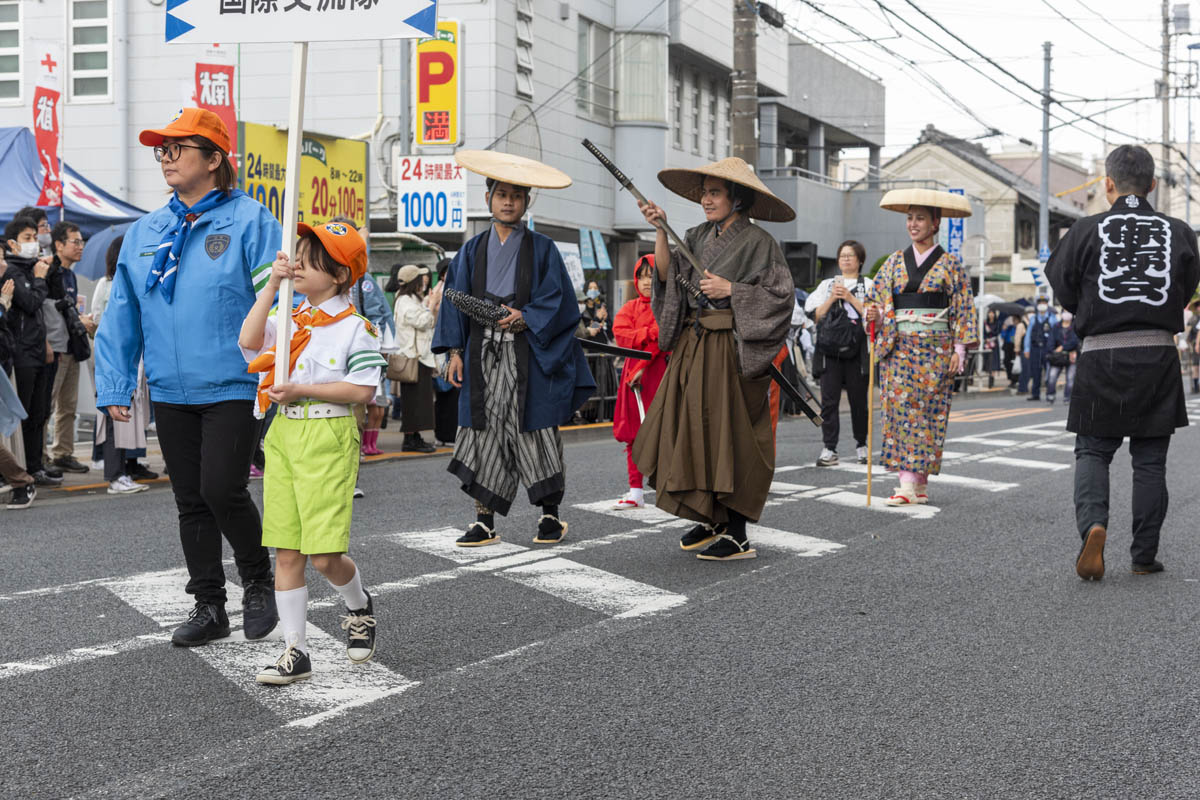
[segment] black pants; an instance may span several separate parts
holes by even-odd
[[[1160,531],[1168,508],[1168,493],[1165,475],[1166,459],[1171,436],[1149,438],[1130,438],[1129,445],[1133,471],[1132,508],[1133,541],[1131,547],[1132,562],[1139,564],[1148,564],[1154,561],[1158,550]],[[1074,497],[1078,530],[1082,538],[1093,525],[1109,526],[1109,468],[1113,456],[1123,441],[1121,437],[1099,437],[1079,434],[1076,439],[1075,452],[1076,459]]]
[[[459,389],[454,387],[451,391],[445,392],[434,391],[434,403],[435,413],[434,430],[436,440],[445,443],[454,443],[458,425],[458,411]]]
[[[839,408],[841,393],[844,387],[849,400],[852,431],[857,447],[865,446],[868,426],[868,376],[863,372],[863,358],[843,359],[822,356],[826,367],[820,377],[822,429],[824,447],[836,453],[840,431]]]
[[[259,427],[253,416],[251,400],[198,405],[154,404],[158,436],[173,487],[179,516],[180,537],[190,578],[186,590],[200,601],[222,604],[226,601],[221,535],[230,543],[242,583],[272,580],[269,551],[262,545],[261,517],[248,492],[249,469]]]
[[[1038,348],[1031,348],[1028,363],[1022,365],[1024,368],[1030,370],[1029,376],[1030,386],[1030,393],[1033,398],[1040,398],[1042,380],[1046,364],[1046,351]]]
[[[21,423],[26,472],[32,474],[43,469],[43,456],[45,433],[45,425],[49,411],[50,392],[53,380],[54,364],[45,364],[37,367],[16,367],[14,373],[18,397],[27,414],[27,418]]]

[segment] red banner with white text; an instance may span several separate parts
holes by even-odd
[[[36,205],[44,207],[57,207],[62,205],[63,188],[59,162],[61,82],[61,45],[57,43],[46,43],[36,51],[41,54],[39,61],[39,76],[33,99],[33,127],[39,159],[43,172],[41,189]]]
[[[211,111],[221,118],[230,134],[231,146],[230,158],[236,171],[238,167],[239,144],[237,140],[238,131],[236,107],[234,99],[234,66],[197,63],[195,70],[195,100],[198,107]]]

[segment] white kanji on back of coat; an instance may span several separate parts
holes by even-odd
[[[1108,303],[1141,302],[1158,307],[1167,302],[1170,285],[1171,249],[1171,230],[1168,221],[1161,217],[1135,214],[1109,215],[1098,225],[1101,242],[1100,273],[1098,284],[1100,298]]]

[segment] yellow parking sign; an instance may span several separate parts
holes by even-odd
[[[460,123],[460,82],[459,78],[461,27],[457,20],[440,20],[437,25],[437,33],[435,37],[418,40],[414,49],[414,125],[415,142],[417,146],[451,145],[462,144],[462,127]]]

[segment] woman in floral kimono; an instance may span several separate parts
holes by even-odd
[[[869,293],[868,320],[879,324],[875,352],[880,367],[883,435],[881,460],[889,471],[899,472],[899,489],[886,500],[890,506],[928,503],[927,476],[939,473],[955,375],[962,372],[966,362],[966,345],[976,343],[978,322],[969,279],[959,257],[945,253],[936,242],[942,217],[970,217],[970,208],[964,196],[924,188],[888,191],[879,206],[906,214],[911,246],[895,253],[880,267]]]
[[[694,169],[665,169],[658,174],[664,187],[701,205],[707,221],[686,231],[685,242],[703,269],[698,270],[677,250],[671,249],[661,226],[666,214],[651,202],[641,207],[647,222],[658,227],[651,305],[659,330],[659,347],[673,356],[632,448],[633,461],[656,492],[656,505],[669,513],[699,523],[681,537],[680,546],[706,560],[731,560],[755,557],[746,534],[746,523],[759,520],[774,473],[775,453],[769,397],[769,368],[786,340],[795,303],[793,281],[777,241],[750,218],[782,222],[794,219],[794,210],[770,192],[741,158],[731,158]],[[697,299],[695,288],[706,296],[703,304]]]

